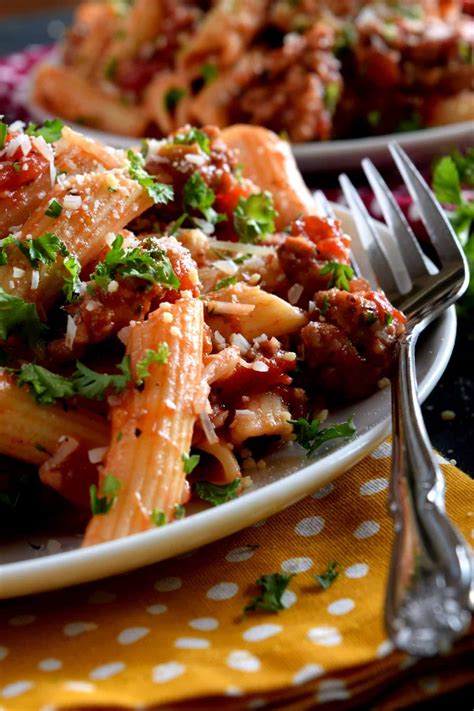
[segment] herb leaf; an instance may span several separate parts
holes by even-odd
[[[171,87],[166,93],[164,99],[164,103],[166,110],[171,114],[181,100],[186,94],[186,89],[179,87]]]
[[[63,284],[63,292],[67,301],[72,302],[80,294],[81,284],[80,276],[81,266],[76,256],[70,254],[70,255],[64,258],[63,266],[66,271]]]
[[[46,405],[52,404],[58,399],[71,397],[75,394],[72,382],[69,379],[52,372],[41,366],[31,363],[22,365],[17,379],[17,383],[20,387],[24,385],[29,385],[29,392],[37,403]]]
[[[117,366],[122,373],[121,375],[117,374],[113,374],[99,373],[90,369],[77,360],[76,366],[77,370],[73,375],[73,382],[75,391],[79,394],[89,399],[103,399],[107,390],[112,387],[117,393],[122,392],[131,381],[130,358],[127,354]]]
[[[226,485],[218,485],[205,481],[197,481],[195,487],[195,491],[200,499],[209,502],[215,506],[220,505],[237,497],[237,492],[241,484],[240,478],[237,478]]]
[[[102,490],[105,496],[101,497],[97,496],[97,488],[95,484],[90,486],[90,496],[91,510],[93,515],[100,515],[108,513],[114,504],[121,486],[121,481],[111,474],[107,474],[105,478]]]
[[[303,417],[289,421],[294,427],[297,443],[307,450],[307,457],[311,456],[321,445],[328,441],[341,437],[350,437],[356,432],[356,428],[353,423],[353,415],[347,421],[321,429],[320,426],[321,422],[317,419],[310,421]]]
[[[17,246],[26,257],[33,268],[37,268],[39,263],[48,264],[52,264],[56,259],[58,254],[67,255],[68,251],[63,242],[54,233],[47,233],[37,238],[27,239],[17,242]]]
[[[255,583],[262,588],[260,595],[251,599],[249,604],[245,606],[243,613],[260,610],[277,613],[280,610],[284,609],[282,598],[283,594],[287,588],[294,574],[274,573],[261,576]]]
[[[325,572],[318,575],[314,575],[315,582],[316,580],[323,589],[328,589],[336,579],[338,577],[340,570],[340,565],[336,561],[330,560],[328,564]]]
[[[210,63],[206,63],[201,66],[200,71],[201,77],[203,78],[205,85],[212,83],[218,77],[219,73],[218,67],[214,64]]]
[[[459,206],[463,201],[461,191],[461,185],[457,167],[451,156],[446,156],[439,161],[436,166],[433,177],[433,187],[437,198],[440,202]]]
[[[47,143],[52,143],[58,140],[61,136],[64,125],[58,118],[54,119],[46,119],[41,127],[39,127],[34,123],[30,123],[25,130],[26,134],[37,137],[42,136]]]
[[[186,181],[183,191],[183,202],[184,208],[189,208],[197,210],[201,212],[207,222],[214,224],[227,219],[225,215],[218,214],[212,206],[215,201],[215,194],[207,185],[200,174],[196,172]]]
[[[2,121],[0,119],[0,150],[3,149],[8,131],[8,125]]]
[[[57,218],[61,214],[63,207],[57,200],[53,199],[50,203],[46,211],[45,210],[45,215],[50,217]]]
[[[144,379],[150,376],[149,368],[153,363],[164,364],[168,363],[169,349],[167,342],[163,342],[158,345],[156,349],[147,349],[143,358],[138,361],[136,367],[136,372],[138,377],[137,384],[142,384]]]
[[[237,206],[234,211],[233,223],[240,241],[246,243],[253,243],[263,240],[267,234],[272,234],[275,230],[274,218],[278,215],[273,206],[273,199],[271,193],[266,191],[261,193],[251,195],[247,198],[240,197]]]
[[[12,244],[17,244],[17,240],[11,235],[10,235],[0,240],[0,266],[6,265],[8,262],[8,253],[5,248]]]
[[[137,181],[147,192],[155,204],[165,204],[171,201],[174,195],[173,187],[169,185],[159,182],[145,170],[145,159],[141,153],[136,153],[130,149],[126,152],[129,163],[129,174],[132,179]]]
[[[214,291],[217,291],[237,283],[237,276],[228,276],[217,282],[214,288]]]
[[[198,464],[200,460],[200,455],[195,454],[189,455],[183,452],[182,457],[184,473],[187,475],[191,473],[195,468]]]
[[[353,278],[354,274],[352,267],[335,261],[327,262],[320,271],[321,276],[332,274],[332,276],[328,284],[328,288],[335,287],[339,289],[349,291],[349,281]]]
[[[157,508],[153,508],[150,518],[152,523],[157,527],[161,527],[167,523],[166,519],[166,515],[164,511]]]
[[[147,249],[133,248],[127,250],[123,249],[124,237],[118,234],[104,260],[98,264],[95,271],[91,276],[91,280],[95,281],[100,288],[105,288],[116,276],[140,278],[153,284],[160,283],[173,289],[178,289],[180,285],[179,281],[164,250],[151,246]]]
[[[194,127],[193,127],[184,133],[179,133],[173,137],[173,144],[183,144],[187,145],[198,144],[202,151],[208,155],[211,155],[210,140],[206,133]]]
[[[0,287],[0,340],[5,340],[14,328],[18,328],[21,336],[31,345],[35,343],[43,334],[46,329],[45,325],[40,321],[35,305],[27,302],[21,298],[7,293]]]

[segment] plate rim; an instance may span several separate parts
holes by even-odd
[[[390,432],[390,407],[377,424],[292,473],[251,492],[222,506],[205,509],[179,522],[179,536],[170,536],[168,527],[147,531],[95,546],[60,552],[52,555],[5,563],[0,566],[0,599],[22,596],[70,586],[124,573],[171,558],[228,536],[290,506],[339,476],[366,456],[382,442]],[[435,387],[450,360],[456,336],[456,311],[453,305],[433,325],[443,329],[443,333],[432,345],[438,348],[438,353],[419,384],[419,397],[422,402]],[[333,205],[339,216],[352,221],[350,212],[339,205]],[[169,536],[169,547],[165,555],[153,553]],[[353,405],[360,406],[369,402],[368,398]],[[124,557],[129,561],[124,566],[122,561]],[[379,228],[387,228],[378,222]]]

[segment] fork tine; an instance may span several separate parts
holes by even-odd
[[[325,195],[321,190],[317,190],[314,195],[317,207],[319,212],[326,217],[332,220],[337,219],[333,209],[330,204]],[[353,269],[354,273],[356,277],[360,277],[362,275],[361,270],[352,250],[351,251],[351,265]]]
[[[362,162],[363,169],[378,202],[384,217],[402,252],[405,266],[411,278],[421,277],[429,273],[425,262],[425,258],[416,238],[400,208],[382,177],[370,159],[365,158]]]
[[[389,149],[409,191],[412,198],[417,205],[433,246],[437,253],[441,263],[452,260],[463,261],[462,250],[451,226],[441,207],[436,200],[427,184],[405,152],[400,147],[396,142],[389,143]]]
[[[354,219],[361,244],[361,249],[357,256],[362,267],[364,276],[375,273],[377,281],[390,299],[394,299],[399,293],[399,289],[391,268],[390,262],[384,246],[372,226],[371,219],[360,197],[347,176],[343,174],[338,178]],[[372,288],[376,288],[372,279],[368,279]]]

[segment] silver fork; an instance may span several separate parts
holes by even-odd
[[[467,287],[468,271],[466,260],[448,221],[424,180],[402,149],[395,142],[389,146],[393,158],[421,215],[441,266],[438,270],[426,258],[385,182],[370,160],[363,160],[362,166],[376,197],[390,232],[386,239],[382,239],[359,196],[346,175],[340,175],[340,183],[354,219],[360,241],[355,240],[357,258],[363,274],[374,286],[374,278],[397,308],[407,315],[406,332],[399,344],[398,366],[392,381],[392,422],[393,426],[392,469],[390,488],[390,509],[394,522],[395,535],[385,605],[385,622],[390,637],[397,647],[415,656],[431,656],[448,649],[467,628],[471,619],[470,604],[472,573],[469,548],[447,517],[444,502],[444,478],[435,460],[418,401],[414,354],[416,340],[422,330],[460,297]]]

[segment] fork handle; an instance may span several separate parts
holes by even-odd
[[[388,583],[385,611],[387,629],[392,640],[398,648],[417,656],[431,656],[450,648],[455,639],[467,629],[471,616],[469,605],[472,576],[469,548],[446,516],[444,502],[444,478],[434,458],[418,400],[415,368],[414,351],[417,336],[416,329],[406,333],[399,345],[399,357],[397,371],[392,381],[393,456],[390,492],[390,510],[394,520],[395,538]]]

